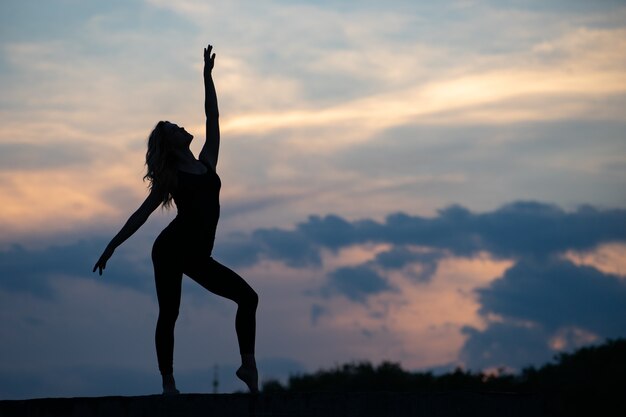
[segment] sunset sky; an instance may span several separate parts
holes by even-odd
[[[137,234],[117,250],[101,278],[90,272],[101,251],[147,195],[143,178],[147,135],[160,119],[179,123],[195,136],[192,148],[197,155],[204,141],[202,50],[210,42],[217,54],[214,75],[219,100],[222,141],[218,171],[222,180],[222,211],[214,257],[241,273],[259,294],[257,355],[262,379],[278,378],[358,360],[399,362],[407,370],[515,370],[549,361],[555,353],[626,335],[626,4],[622,1],[543,1],[537,0],[377,1],[3,0],[0,10],[0,399],[90,395],[133,395],[158,393],[160,385],[153,342],[157,308],[149,254],[153,240],[176,213],[158,210]],[[186,280],[176,336],[175,371],[183,392],[208,392],[217,366],[221,393],[244,389],[233,375],[239,360],[233,324],[235,306]]]

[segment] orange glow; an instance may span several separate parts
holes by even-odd
[[[282,326],[289,326],[289,341],[285,340],[285,346],[297,350],[318,366],[329,366],[346,361],[367,359],[373,362],[388,360],[400,361],[405,367],[418,368],[434,366],[455,361],[466,337],[459,330],[467,325],[482,329],[485,324],[477,312],[479,306],[473,293],[475,289],[489,284],[511,266],[512,262],[492,259],[488,254],[481,254],[475,258],[448,258],[440,262],[437,271],[430,281],[421,283],[413,281],[406,274],[408,270],[391,273],[390,281],[399,291],[386,292],[369,298],[366,304],[347,302],[344,297],[336,296],[321,299],[317,297],[315,288],[321,288],[327,283],[325,274],[336,267],[354,265],[362,261],[366,262],[385,248],[381,245],[356,245],[332,255],[324,254],[325,265],[320,268],[290,268],[279,262],[267,261],[238,271],[253,281],[261,297],[270,295],[282,302],[261,306],[259,312],[264,318],[259,322],[272,323],[276,334]],[[314,326],[310,321],[311,305],[322,303],[326,312]],[[274,340],[265,341],[261,338],[260,344],[278,355],[281,344]],[[327,343],[332,343],[332,349],[327,349]],[[310,295],[303,300],[302,293]]]
[[[48,231],[60,228],[66,228],[75,222],[82,222],[98,215],[112,215],[111,211],[99,204],[80,187],[77,187],[77,181],[69,179],[70,172],[45,174],[37,173],[25,173],[18,176],[4,174],[1,179],[2,185],[3,202],[0,206],[0,220],[2,229],[10,233],[43,230]]]
[[[373,131],[411,122],[439,123],[444,122],[510,123],[525,120],[549,120],[584,115],[593,103],[577,100],[572,104],[572,96],[588,96],[592,100],[594,95],[617,94],[626,92],[626,74],[622,71],[577,73],[569,74],[556,70],[516,70],[496,71],[479,75],[471,75],[362,99],[324,109],[285,111],[277,113],[252,113],[228,117],[224,122],[223,131],[235,133],[267,132],[278,129],[301,128],[349,123],[353,127]],[[540,105],[540,97],[561,97],[563,105]],[[623,119],[623,114],[610,112],[603,117],[612,116]],[[515,106],[502,108],[491,105],[507,103]],[[529,102],[524,100],[535,96],[537,101]],[[345,141],[332,143],[339,145],[346,145]]]
[[[319,158],[370,140],[382,130],[405,124],[471,123],[496,124],[523,121],[585,118],[625,121],[625,113],[606,99],[626,92],[626,29],[576,29],[556,39],[549,39],[526,50],[501,57],[475,57],[467,63],[422,79],[425,69],[404,56],[385,51],[384,59],[397,63],[392,73],[368,74],[380,81],[380,88],[348,100],[325,101],[323,106],[306,100],[304,80],[260,74],[243,57],[223,55],[216,74],[223,112],[221,125],[224,136],[247,135],[254,139],[268,132],[291,131],[268,156],[271,162],[264,173],[276,196],[301,196],[304,192],[296,180],[300,174],[291,156],[304,154]],[[44,98],[25,87],[14,93],[13,100],[27,104],[28,111],[6,109],[0,127],[0,143],[53,143],[74,144],[109,164],[81,169],[67,167],[53,171],[41,170],[35,175],[17,170],[4,170],[0,176],[3,203],[0,209],[0,226],[9,233],[46,228],[67,228],[74,218],[77,223],[116,214],[98,195],[108,187],[137,187],[137,197],[144,191],[137,180],[141,176],[142,146],[151,125],[165,113],[184,124],[199,138],[203,136],[201,97],[194,80],[181,80],[182,86],[153,81],[129,86],[124,78],[100,73],[100,65],[84,63],[85,67],[72,69],[72,77],[59,77],[49,95]],[[464,174],[451,172],[436,177],[428,175],[373,180],[365,185],[351,172],[327,171],[340,192],[308,185],[307,193],[314,193],[321,206],[333,206],[348,187],[358,197],[395,186],[437,182],[459,184],[467,180]],[[7,45],[8,60],[17,68],[41,71],[67,71],[63,44],[58,42],[24,43]],[[312,64],[312,70],[361,74],[361,59],[368,59],[368,55],[353,51],[348,62],[330,54],[319,69]],[[254,193],[256,184],[237,187],[230,184],[224,191],[225,200],[236,201]],[[389,200],[389,207],[377,206],[378,213],[394,210],[393,204],[407,206],[409,202]],[[310,201],[293,201],[291,208],[301,213],[308,209]],[[443,52],[418,49],[425,59]],[[129,90],[138,102],[129,104]],[[120,158],[124,158],[127,168],[119,168]],[[363,216],[371,216],[369,208],[363,207]],[[191,93],[179,95],[180,88]],[[428,203],[429,211],[438,203]],[[186,123],[190,116],[196,123]]]
[[[604,244],[593,251],[585,252],[568,251],[564,257],[577,265],[584,265],[591,266],[605,273],[617,275],[626,280],[626,245],[621,243]]]
[[[335,346],[334,352],[341,347],[341,361],[368,358],[373,361],[392,359],[412,368],[426,367],[455,361],[466,337],[460,332],[462,327],[468,325],[478,328],[484,328],[483,318],[478,314],[479,306],[472,291],[478,288],[487,285],[502,274],[513,263],[509,261],[494,260],[487,254],[482,254],[474,258],[448,258],[440,262],[436,274],[427,282],[416,282],[410,279],[410,269],[415,267],[410,265],[402,271],[389,273],[391,282],[399,291],[386,292],[369,298],[366,305],[346,302],[342,297],[332,297],[323,302],[331,313],[323,318],[313,330],[337,335],[342,341]],[[368,260],[383,247],[354,247],[343,253],[347,259],[333,258],[332,265],[350,265],[359,260]],[[324,361],[324,355],[318,353],[319,361]],[[369,337],[362,336],[362,332],[370,333]]]
[[[409,365],[419,367],[454,361],[458,356],[458,352],[465,340],[459,329],[467,325],[479,328],[484,328],[483,320],[478,314],[479,305],[473,292],[477,288],[485,286],[503,274],[505,270],[511,266],[513,262],[492,259],[487,253],[474,258],[448,258],[441,261],[431,282],[422,284],[417,284],[405,281],[400,284],[406,305],[396,311],[393,322],[395,331],[405,336],[405,349],[413,352]]]
[[[567,327],[558,330],[556,334],[550,339],[549,344],[550,348],[555,351],[562,351],[580,347],[581,346],[590,344],[598,340],[598,336],[595,334],[583,329],[575,327]]]
[[[412,78],[413,71],[402,71],[406,78],[383,91],[345,102],[339,102],[323,108],[314,108],[298,99],[298,89],[288,81],[275,85],[280,93],[268,95],[287,98],[287,104],[277,102],[270,105],[274,110],[267,112],[268,105],[259,103],[239,106],[236,113],[225,113],[223,120],[223,132],[236,134],[265,133],[276,130],[302,129],[301,140],[293,142],[301,149],[314,152],[331,151],[367,140],[380,130],[408,123],[473,123],[496,124],[540,120],[554,120],[569,118],[624,120],[624,114],[613,106],[600,104],[596,98],[626,93],[626,69],[623,65],[626,48],[626,30],[585,30],[574,31],[550,42],[536,45],[532,50],[490,62],[488,67],[458,69],[454,74],[442,73],[440,77],[428,82]],[[332,126],[333,133],[342,139],[330,141],[318,130]],[[246,71],[245,63],[233,63],[231,69],[235,72]],[[239,82],[232,82],[232,89],[239,91]]]
[[[102,169],[98,166],[65,168],[45,170],[0,173],[0,192],[3,196],[3,201],[0,205],[0,226],[6,239],[13,235],[37,232],[45,234],[70,230],[82,225],[112,221],[120,222],[119,216],[129,215],[127,207],[120,207],[120,201],[115,201],[117,197],[136,201],[137,207],[145,196],[145,186],[141,181],[141,173],[136,169],[129,169],[121,164]],[[115,195],[120,194],[118,190],[124,190],[124,196]],[[112,194],[105,198],[108,192]]]
[[[355,245],[344,248],[342,248],[336,252],[325,250],[323,253],[323,262],[325,269],[329,271],[341,267],[354,266],[362,264],[372,260],[380,253],[390,249],[392,245],[386,244],[367,244],[363,245]]]

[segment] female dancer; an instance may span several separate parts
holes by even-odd
[[[211,73],[214,66],[215,54],[211,55],[212,46],[208,45],[204,52],[204,69],[206,132],[206,141],[197,160],[189,148],[193,136],[177,125],[166,121],[159,121],[149,137],[146,158],[147,172],[144,178],[150,181],[150,193],[137,211],[133,213],[117,235],[112,239],[95,265],[93,271],[99,270],[100,276],[115,249],[139,229],[158,206],[170,207],[173,199],[177,208],[177,216],[159,235],[153,245],[152,256],[159,309],[155,338],[159,369],[162,375],[164,394],[177,394],[173,371],[174,329],[180,306],[182,274],[187,275],[209,291],[232,300],[238,305],[235,326],[242,362],[236,374],[248,387],[251,392],[258,392],[258,374],[254,355],[256,323],[255,319],[258,297],[254,290],[236,273],[214,260],[211,256],[220,209],[219,202],[220,179],[216,172],[220,140],[217,98]]]

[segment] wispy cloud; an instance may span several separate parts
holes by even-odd
[[[3,45],[3,108],[0,141],[5,144],[67,144],[60,154],[76,152],[68,147],[98,149],[99,159],[83,167],[82,173],[63,176],[47,171],[77,196],[54,204],[46,216],[28,208],[62,193],[40,190],[37,180],[5,166],[3,194],[11,195],[11,209],[0,218],[17,235],[72,211],[76,203],[86,208],[80,219],[102,221],[105,189],[135,187],[138,201],[143,195],[139,180],[143,156],[141,148],[150,129],[159,119],[172,119],[187,126],[200,139],[202,135],[201,49],[207,39],[215,43],[219,58],[215,76],[220,96],[224,140],[222,174],[230,184],[223,197],[242,207],[270,197],[286,203],[284,214],[272,209],[260,213],[259,224],[276,224],[286,215],[291,222],[308,213],[312,204],[347,210],[352,200],[383,194],[389,197],[377,200],[376,216],[394,209],[384,201],[396,201],[399,209],[408,209],[419,194],[424,213],[451,201],[470,201],[472,194],[462,191],[485,182],[471,172],[488,162],[456,157],[467,142],[459,132],[453,132],[458,147],[449,149],[442,161],[455,160],[455,165],[444,172],[419,160],[431,138],[404,138],[393,145],[412,144],[405,152],[418,160],[403,165],[408,173],[371,178],[365,163],[356,170],[347,169],[344,159],[374,145],[394,141],[398,129],[440,126],[494,127],[494,136],[472,144],[469,151],[487,156],[486,148],[503,150],[502,157],[517,158],[498,145],[512,124],[625,122],[621,109],[625,90],[624,29],[599,9],[585,15],[567,10],[573,20],[565,25],[557,14],[530,7],[482,2],[465,5],[421,6],[400,2],[381,7],[371,4],[360,7],[311,4],[232,2],[209,5],[196,1],[166,2],[133,2],[131,16],[114,7],[78,10],[67,28],[80,37],[60,33],[44,38],[9,38]],[[590,187],[595,180],[589,173],[583,178],[563,174],[557,188],[605,189],[604,204],[616,204],[616,184]],[[517,177],[528,174],[525,165],[505,172],[511,192],[484,206],[474,200],[474,207],[490,208],[516,197]],[[595,149],[604,149],[615,160],[624,147],[605,148],[610,136],[594,137]],[[557,201],[570,204],[592,200],[574,189]],[[517,193],[534,198],[549,198],[534,184]],[[587,159],[590,164],[608,163],[605,155]],[[246,220],[233,217],[226,221],[233,229]],[[111,225],[124,220],[108,208]],[[13,183],[34,191],[15,194]],[[544,164],[536,174],[554,177]],[[537,146],[536,157],[551,156]],[[498,41],[489,33],[499,33],[507,42]],[[23,222],[11,217],[21,209]],[[598,173],[609,179],[606,168]],[[83,186],[86,177],[94,187]]]
[[[359,131],[360,135],[351,135],[343,140],[324,143],[307,138],[305,147],[323,147],[330,152],[353,144],[351,137],[364,142],[379,130],[409,123],[460,123],[501,124],[515,122],[576,118],[625,120],[620,111],[614,111],[609,102],[605,108],[598,108],[597,96],[619,96],[626,93],[626,69],[623,65],[626,33],[623,29],[607,30],[578,29],[552,41],[529,46],[528,50],[504,57],[493,58],[489,56],[465,66],[462,74],[446,73],[439,77],[425,81],[408,77],[396,91],[368,94],[345,103],[339,103],[319,108],[243,115],[227,118],[224,127],[227,132],[239,133],[262,132],[280,129],[305,128],[333,125],[342,130],[343,125]],[[395,57],[388,57],[390,61],[395,62]]]

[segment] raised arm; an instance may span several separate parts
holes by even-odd
[[[141,205],[129,218],[123,227],[107,246],[93,268],[93,273],[98,269],[101,276],[103,269],[105,269],[107,261],[113,254],[115,249],[131,236],[143,225],[150,215],[162,202],[161,194],[153,188],[149,195]]]
[[[206,140],[199,156],[200,160],[215,170],[217,165],[220,142],[219,119],[219,115],[216,90],[212,77],[212,71],[214,64],[215,54],[210,55],[213,47],[209,45],[204,50],[204,69],[205,103],[206,125]]]

